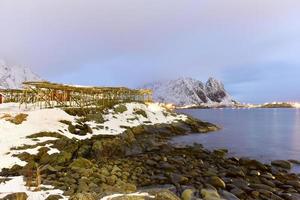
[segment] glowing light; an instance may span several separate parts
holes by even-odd
[[[170,110],[174,109],[176,107],[174,105],[169,103],[170,104],[166,104],[165,107],[166,108]]]
[[[294,103],[294,107],[300,109],[300,103]]]

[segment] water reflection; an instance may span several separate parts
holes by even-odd
[[[252,109],[250,110],[217,109],[213,110],[184,110],[180,111],[201,119],[221,125],[223,129],[217,132],[205,135],[201,134],[190,135],[177,137],[173,141],[176,143],[191,144],[195,142],[195,141],[202,144],[209,149],[218,148],[228,148],[233,155],[242,156],[246,156],[258,159],[264,162],[277,159],[291,159],[300,160],[300,110],[296,109]]]

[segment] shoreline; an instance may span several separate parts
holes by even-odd
[[[59,137],[59,140],[47,141],[47,144],[51,144],[51,148],[57,149],[59,153],[49,155],[46,147],[40,148],[37,154],[32,155],[25,152],[18,155],[21,160],[28,163],[23,167],[16,165],[9,169],[2,170],[0,174],[0,183],[8,179],[3,177],[23,176],[28,183],[33,180],[40,180],[42,190],[45,185],[52,185],[55,190],[62,191],[64,195],[52,194],[46,200],[57,200],[63,197],[68,197],[72,200],[86,199],[93,200],[105,199],[118,200],[136,200],[136,195],[145,194],[138,196],[138,200],[148,199],[167,200],[190,200],[194,198],[211,199],[279,199],[300,199],[300,177],[296,174],[290,173],[291,163],[286,161],[273,161],[272,165],[262,163],[255,159],[231,157],[227,157],[228,149],[217,149],[209,151],[199,144],[183,147],[177,147],[169,143],[170,139],[176,136],[198,133],[208,134],[213,131],[219,130],[218,126],[188,116],[184,121],[179,121],[168,124],[142,125],[134,127],[121,127],[127,130],[119,135],[97,135],[85,140],[78,140],[62,136],[54,132],[42,132],[29,136],[33,139],[41,137]],[[78,128],[77,134],[87,133],[91,130],[83,122]],[[12,194],[3,199],[14,199],[15,195],[27,195],[23,194]],[[61,123],[69,126],[68,130],[73,130],[72,125],[65,121]],[[125,198],[122,194],[134,194]],[[121,195],[111,197],[116,193]],[[22,152],[22,147],[17,150]],[[41,170],[37,174],[37,168]]]

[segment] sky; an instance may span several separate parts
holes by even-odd
[[[239,101],[255,103],[270,101],[300,101],[300,19],[300,0],[162,0],[45,0],[28,0],[24,1],[14,0],[0,0],[0,58],[5,59],[8,63],[24,65],[30,67],[43,78],[51,81],[76,84],[138,87],[148,82],[184,77],[190,77],[205,81],[211,76],[221,80],[231,95]]]

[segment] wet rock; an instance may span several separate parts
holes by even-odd
[[[239,161],[240,165],[243,165],[250,169],[258,170],[262,170],[263,171],[267,170],[267,167],[263,164],[260,162],[256,160],[245,158],[240,158]]]
[[[194,190],[190,189],[185,189],[181,195],[182,200],[193,200],[194,196]]]
[[[230,190],[230,192],[239,198],[244,198],[244,197],[246,194],[244,191],[238,188],[232,188],[234,189]]]
[[[217,149],[219,150],[214,150],[213,152],[216,156],[224,158],[222,157],[225,157],[227,155],[228,151],[227,149]]]
[[[275,192],[277,190],[275,189],[274,188],[267,185],[261,184],[251,184],[250,187],[254,188],[259,190],[259,189],[268,191],[273,192]]]
[[[300,160],[287,160],[290,162],[297,165],[300,165]]]
[[[225,189],[226,187],[226,185],[224,181],[218,177],[216,176],[214,176],[210,178],[209,183],[213,186],[217,188]]]
[[[205,200],[219,200],[221,199],[220,196],[216,190],[208,189],[202,189],[201,192],[202,198]]]
[[[274,160],[276,161],[272,161],[271,164],[271,165],[282,168],[290,170],[292,168],[292,164],[288,161],[280,160]]]
[[[262,174],[261,177],[263,177],[267,179],[274,180],[275,180],[275,176],[274,176],[270,173],[264,173],[266,174]]]
[[[228,169],[227,172],[227,176],[232,177],[245,177],[245,173],[244,172],[240,167],[232,167]]]
[[[155,196],[155,200],[180,200],[180,198],[178,197],[173,193],[168,190],[164,190],[160,191],[153,195]]]
[[[230,200],[238,200],[240,199],[233,194],[227,191],[223,190],[222,190],[218,192],[220,193],[220,194],[223,199]]]
[[[188,182],[189,180],[188,178],[182,175],[173,173],[170,175],[171,182],[175,184],[175,185],[178,184],[184,184]]]
[[[296,188],[300,188],[300,181],[294,180],[290,180],[285,183],[289,185],[290,185]]]
[[[259,171],[255,170],[251,170],[249,174],[253,176],[260,176],[261,174]]]

